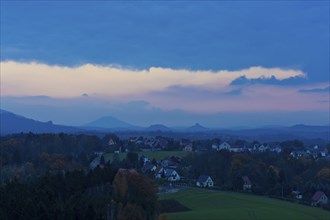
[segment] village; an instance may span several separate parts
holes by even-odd
[[[108,142],[108,147],[115,147],[109,150],[117,153],[122,152],[134,152],[165,151],[163,150],[172,151],[180,150],[188,152],[203,152],[227,150],[227,151],[237,153],[250,153],[254,154],[267,152],[279,154],[282,152],[283,148],[280,142],[260,143],[256,141],[249,143],[243,140],[221,141],[219,139],[203,141],[190,140],[185,138],[176,140],[166,137],[159,136],[153,137],[144,137],[140,136],[138,137],[131,137],[127,140],[119,144],[114,140],[111,137]],[[318,159],[319,157],[330,161],[330,155],[326,146],[321,147],[317,145],[305,146],[294,146],[286,147],[286,150],[293,150],[289,152],[291,157],[298,158],[302,157]],[[96,151],[95,154],[98,155],[105,153],[105,151]]]
[[[271,177],[271,172],[274,172],[275,179],[279,179],[283,178],[287,180],[275,180],[273,185],[266,184],[262,187],[255,175],[250,175],[243,169],[227,176],[235,175],[234,179],[217,182],[218,176],[206,170],[202,173],[193,171],[195,166],[200,166],[190,157],[199,157],[199,155],[211,154],[214,155],[218,154],[229,158],[242,157],[264,158],[269,155],[274,158],[281,158],[285,157],[289,161],[313,161],[316,163],[330,160],[327,147],[315,145],[311,146],[299,146],[283,147],[282,143],[276,142],[259,144],[257,141],[250,143],[240,140],[228,141],[212,140],[200,141],[185,139],[174,140],[166,137],[143,137],[131,137],[124,141],[120,141],[118,139],[109,138],[107,150],[94,152],[96,157],[90,164],[90,168],[102,167],[107,163],[117,160],[125,155],[131,154],[135,154],[138,161],[135,168],[145,175],[158,182],[160,191],[164,193],[182,188],[197,187],[215,190],[233,190],[238,192],[254,194],[267,194],[272,197],[298,203],[323,207],[328,205],[328,197],[322,190],[318,190],[314,187],[314,192],[303,192],[303,187],[288,183],[290,178],[281,176],[287,176],[285,168],[281,169],[275,165],[270,165],[264,174]],[[279,188],[280,193],[269,192],[268,187]],[[159,154],[168,156],[156,159],[154,156]],[[263,193],[258,192],[257,188],[261,188],[265,188]],[[228,168],[233,172],[233,168]],[[230,159],[232,164],[234,160]],[[124,157],[123,160],[128,159]],[[213,167],[207,169],[214,169]]]

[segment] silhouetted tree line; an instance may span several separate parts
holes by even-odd
[[[52,154],[61,154],[73,157],[77,157],[78,155],[87,154],[87,155],[94,151],[101,150],[103,145],[104,145],[103,140],[96,136],[92,135],[86,135],[82,134],[78,135],[61,133],[59,134],[42,134],[24,133],[19,134],[11,135],[1,137],[1,145],[0,145],[2,153],[1,157],[2,165],[11,164],[18,164],[33,160],[41,154],[43,153]]]
[[[66,134],[62,133],[58,134],[45,134],[21,133],[20,134],[16,134],[0,137],[0,163],[2,174],[3,174],[0,179],[0,183],[9,178],[25,176],[25,177],[43,174],[44,172],[49,171],[55,172],[65,170],[65,171],[77,169],[87,168],[92,160],[95,158],[94,152],[99,151],[106,151],[109,147],[108,143],[111,138],[116,144],[116,146],[121,144],[121,140],[114,134],[109,134],[101,138],[95,135],[75,134]]]
[[[153,181],[147,178],[134,171],[130,171],[121,169],[119,172],[107,165],[102,169],[98,167],[86,173],[81,170],[77,170],[70,172],[52,174],[48,172],[46,174],[31,181],[21,181],[15,180],[9,181],[0,186],[0,219],[68,219],[108,219],[112,220],[119,219],[147,219],[152,220],[158,218],[158,209],[156,193],[157,189]]]

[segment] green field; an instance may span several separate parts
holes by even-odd
[[[242,220],[287,220],[330,220],[330,212],[317,208],[305,206],[259,196],[248,195],[228,192],[210,191],[202,189],[190,189],[188,190],[182,190],[176,193],[170,194],[164,194],[160,196],[160,199],[175,199],[192,210],[193,211],[170,213],[166,213],[170,220],[213,219],[222,220],[229,220],[233,219]]]
[[[156,158],[154,159],[159,160],[166,158],[165,157],[173,156],[177,156],[182,157],[186,156],[189,152],[181,151],[156,151],[150,152],[152,151],[148,151],[144,152],[138,152],[139,156],[144,155],[150,159]],[[112,162],[113,157],[113,153],[107,153],[109,154],[105,154],[106,159],[110,159]],[[121,153],[119,154],[120,160],[123,160],[126,156],[127,153]]]

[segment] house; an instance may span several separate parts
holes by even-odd
[[[229,149],[230,152],[243,152],[243,148],[239,146],[231,146]]]
[[[231,145],[226,142],[223,142],[223,143],[219,145],[218,150],[229,150],[231,147]]]
[[[264,146],[266,145],[261,145],[260,147],[259,145],[258,151],[260,152],[264,152],[268,151],[270,147],[268,145]]]
[[[292,191],[292,195],[293,195],[295,199],[300,200],[302,199],[302,193],[299,191]]]
[[[187,139],[181,139],[180,142],[180,146],[192,145],[190,144],[192,144],[191,140]]]
[[[111,137],[108,142],[108,146],[111,146],[116,144],[116,143]]]
[[[150,159],[144,155],[141,155],[139,160],[143,162],[143,166],[146,162],[150,162]]]
[[[139,139],[139,137],[130,137],[129,140],[131,143],[136,143]]]
[[[175,171],[177,170],[171,169],[164,169],[164,172],[163,170],[165,178],[169,181],[179,181],[180,179],[180,175]]]
[[[150,147],[151,147],[155,146],[157,142],[156,141],[154,138],[147,138],[144,143],[146,145]]]
[[[324,194],[325,193],[321,191],[317,191],[313,196],[311,199],[312,200],[311,204],[312,206],[316,206],[320,205],[322,206],[327,204],[328,202],[328,197]]]
[[[293,158],[308,157],[308,153],[307,153],[304,151],[292,151],[290,154],[290,156],[295,157]]]
[[[251,153],[256,153],[259,151],[257,150],[259,146],[257,144],[253,144],[255,145],[248,147],[248,151]]]
[[[311,149],[314,158],[321,157],[326,157],[328,155],[328,151],[326,147],[320,147],[317,145],[315,145],[312,150]]]
[[[89,165],[90,169],[95,169],[98,165],[100,168],[104,168],[104,166],[110,159],[103,156],[97,156]]]
[[[183,151],[190,152],[192,152],[193,149],[191,144],[186,145],[183,149]]]
[[[259,146],[258,144],[254,144],[252,148],[253,151],[258,151],[256,150],[260,147]]]
[[[321,157],[326,157],[328,154],[328,150],[325,146],[324,148],[321,148],[319,152]]]
[[[173,169],[177,169],[175,168],[181,163],[181,159],[180,157],[170,156],[172,157],[168,157],[164,159],[161,161],[161,165],[164,167],[168,167]]]
[[[212,150],[217,150],[218,152],[219,148],[219,145],[217,144],[212,144],[212,147],[211,145]]]
[[[210,176],[206,175],[203,175],[199,176],[199,177],[196,183],[196,186],[201,187],[213,187],[214,183]]]
[[[282,147],[279,145],[277,144],[270,147],[270,152],[277,153],[278,153],[278,154],[282,152]]]
[[[150,172],[151,171],[152,172],[156,170],[156,166],[149,161],[147,161],[142,168],[143,172]]]
[[[252,184],[248,176],[244,176],[242,177],[243,183],[243,190],[246,191],[250,191],[252,187]]]
[[[104,151],[94,151],[94,155],[97,156],[102,156],[104,153]]]
[[[155,170],[155,178],[157,179],[161,179],[162,177],[162,173],[164,172],[164,168],[162,166],[158,165]]]
[[[169,159],[164,159],[161,161],[161,164],[163,167],[167,167],[169,165],[170,161]]]

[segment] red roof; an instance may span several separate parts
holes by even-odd
[[[321,191],[318,191],[313,195],[312,200],[315,201],[321,200],[319,199],[325,194]]]
[[[159,173],[163,167],[161,166],[157,166],[156,171],[156,173]]]

